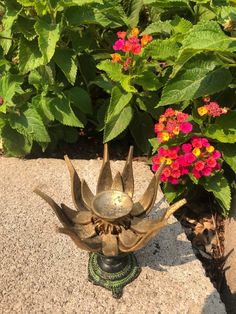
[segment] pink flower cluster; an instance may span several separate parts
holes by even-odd
[[[133,61],[132,57],[141,53],[142,49],[142,47],[146,46],[151,40],[152,42],[152,36],[150,35],[144,35],[141,37],[137,36],[139,35],[139,29],[135,26],[128,35],[127,32],[121,31],[117,32],[117,34],[118,40],[116,40],[113,46],[113,48],[116,52],[117,53],[112,54],[112,60],[114,63],[118,63],[122,64],[124,70],[127,71],[129,67],[133,62]],[[117,52],[117,51],[121,51],[122,52],[126,54],[124,56]]]
[[[161,180],[163,182],[169,182],[172,184],[178,184],[182,178],[186,175],[191,174],[197,179],[199,179],[203,176],[207,177],[216,171],[221,170],[221,164],[219,160],[222,154],[217,150],[209,143],[207,138],[203,138],[195,136],[193,136],[189,142],[181,145],[182,146],[175,146],[168,149],[161,147],[158,149],[158,153],[152,159],[152,170],[157,171],[162,161],[166,161],[166,165],[162,171]]]
[[[154,130],[157,135],[157,139],[159,143],[165,142],[172,138],[176,136],[181,132],[184,134],[187,134],[191,132],[193,127],[191,123],[189,122],[188,121],[188,114],[181,112],[175,110],[171,108],[167,108],[163,115],[161,115],[157,124],[155,124]]]
[[[203,100],[205,104],[202,106],[197,108],[198,113],[200,116],[209,115],[207,116],[217,117],[227,113],[229,109],[225,107],[223,108],[221,108],[217,102],[212,102],[210,101],[210,97],[204,97]]]
[[[117,35],[118,39],[113,46],[113,49],[116,51],[130,52],[135,55],[139,54],[141,51],[142,47],[152,40],[152,36],[150,35],[143,35],[140,39],[138,36],[139,32],[138,28],[133,28],[131,31],[131,36],[128,36],[127,40],[126,38],[127,34],[126,32],[117,32]]]

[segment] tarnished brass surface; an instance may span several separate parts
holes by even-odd
[[[125,216],[129,214],[132,209],[133,205],[132,199],[126,194],[126,193],[114,190],[107,190],[109,191],[104,191],[95,196],[95,197],[92,204],[92,209],[95,214],[101,218],[105,219],[109,221],[114,221]]]
[[[64,204],[58,205],[50,197],[36,188],[35,192],[45,200],[52,208],[63,226],[63,228],[59,228],[59,232],[69,235],[76,245],[82,249],[93,252],[99,252],[106,256],[116,256],[123,253],[129,253],[138,250],[144,246],[168,223],[168,219],[175,211],[186,203],[185,199],[179,201],[168,208],[163,216],[159,219],[148,219],[147,216],[152,209],[156,199],[157,191],[159,187],[161,171],[166,164],[162,163],[156,174],[153,177],[145,192],[138,202],[133,203],[132,199],[134,190],[134,181],[132,163],[133,148],[131,146],[125,166],[121,174],[118,172],[113,180],[111,171],[107,143],[104,146],[104,155],[102,168],[101,168],[97,185],[96,195],[94,196],[87,184],[85,180],[81,181],[72,164],[66,155],[65,159],[70,175],[72,197],[76,210],[71,209]]]

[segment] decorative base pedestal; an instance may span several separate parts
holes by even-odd
[[[136,258],[134,254],[126,254],[113,257],[107,257],[103,255],[95,253],[90,253],[88,268],[88,277],[89,281],[96,285],[101,286],[111,291],[114,298],[120,298],[122,295],[124,286],[133,281],[140,274],[141,268],[138,266]]]

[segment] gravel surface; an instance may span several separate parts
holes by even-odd
[[[56,233],[56,227],[61,225],[52,211],[45,202],[32,192],[34,188],[38,187],[50,195],[59,203],[63,202],[69,206],[73,206],[70,193],[70,180],[64,161],[56,159],[39,159],[25,160],[0,157],[0,200],[1,204],[0,227],[0,260],[0,313],[20,313],[24,314],[43,313],[94,313],[98,314],[103,313],[111,314],[126,313],[152,314],[199,313],[216,314],[226,313],[225,308],[218,294],[205,274],[203,268],[193,253],[190,242],[186,238],[179,223],[173,216],[170,220],[170,224],[145,248],[136,254],[139,263],[142,267],[142,271],[139,277],[125,288],[123,297],[119,300],[113,299],[110,292],[100,287],[95,286],[87,281],[87,271],[88,253],[77,249],[72,241],[67,236]],[[80,176],[85,178],[92,190],[94,191],[101,164],[101,160],[74,160],[73,162]],[[135,188],[136,200],[144,191],[153,174],[144,163],[134,162]],[[155,205],[163,208],[167,206],[160,191]],[[123,161],[112,162],[112,166],[115,171],[121,170],[124,165]]]

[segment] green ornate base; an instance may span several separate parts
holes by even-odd
[[[121,255],[114,257],[107,257],[100,254],[94,253],[90,253],[89,261],[88,266],[88,277],[89,281],[96,285],[101,286],[111,291],[114,298],[120,298],[122,295],[124,286],[133,281],[140,273],[141,269],[138,265],[135,255],[131,253],[132,254]]]

